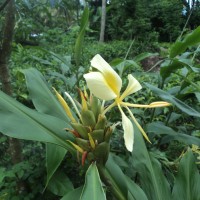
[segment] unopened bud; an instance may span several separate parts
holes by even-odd
[[[78,145],[79,146],[85,151],[89,151],[90,150],[90,146],[88,140],[85,140],[80,138],[76,138],[76,142]]]
[[[96,124],[94,129],[98,130],[99,129],[104,129],[106,124],[107,120],[105,116],[106,115],[103,115],[99,114],[97,123]]]
[[[112,134],[113,130],[111,127],[108,127],[105,134],[104,139],[106,142],[109,142],[110,138]]]
[[[88,139],[88,132],[91,130],[89,128],[82,125],[83,124],[75,123],[71,123],[71,126],[78,132],[81,137],[81,138],[86,139]]]
[[[103,142],[104,136],[104,130],[102,129],[98,129],[100,130],[94,130],[91,134],[94,140],[98,142],[98,144],[102,142]]]
[[[95,159],[100,163],[105,164],[108,158],[110,147],[109,143],[105,142],[103,142],[98,145],[96,147],[93,153],[95,155]]]
[[[93,112],[89,110],[82,110],[81,114],[81,118],[84,126],[88,126],[92,128],[94,128],[94,127],[96,123],[96,122]]]
[[[101,104],[98,98],[94,96],[91,96],[91,109],[94,114],[96,120],[97,120],[99,115],[101,112]]]

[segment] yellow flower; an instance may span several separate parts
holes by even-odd
[[[128,151],[132,152],[133,148],[134,138],[134,131],[132,123],[122,110],[122,107],[126,108],[132,119],[136,125],[142,133],[145,138],[150,142],[146,134],[133,115],[129,108],[130,107],[152,108],[168,106],[171,105],[167,102],[159,101],[161,102],[155,102],[148,105],[133,104],[123,101],[125,97],[126,97],[142,89],[142,87],[138,81],[130,74],[128,76],[128,80],[129,82],[127,87],[124,92],[120,96],[120,92],[122,87],[122,80],[120,77],[112,68],[101,56],[97,54],[91,61],[92,68],[93,67],[99,71],[91,72],[84,75],[88,87],[91,92],[97,97],[103,100],[114,100],[114,102],[104,110],[103,115],[114,106],[118,106],[120,112],[122,116],[122,124],[124,131],[124,137],[125,145]]]

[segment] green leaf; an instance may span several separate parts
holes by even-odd
[[[128,193],[128,190],[125,177],[124,174],[121,169],[116,163],[114,160],[114,156],[113,158],[112,154],[109,154],[109,157],[106,163],[105,167],[107,171],[108,175],[108,178],[111,179],[112,183],[112,185],[113,185],[122,193],[124,197],[127,197]]]
[[[33,68],[32,68],[21,71],[24,73],[26,80],[27,87],[31,98],[35,107],[39,112],[51,115],[57,117],[66,121],[67,122],[69,122],[69,120],[64,110],[58,101],[56,97],[51,91],[46,81],[40,72]]]
[[[54,194],[59,196],[63,196],[75,189],[74,188],[73,185],[70,180],[64,173],[60,172],[56,172],[50,181],[48,186],[48,190],[49,190]]]
[[[199,102],[200,102],[200,92],[195,92],[195,95]]]
[[[134,126],[135,134],[135,138],[134,147],[131,159],[134,167],[137,172],[138,172],[139,176],[139,180],[141,187],[145,193],[148,199],[157,200],[170,200],[171,198],[170,187],[162,171],[161,165],[158,160],[153,157],[151,153],[149,153],[147,149],[143,138],[141,134],[136,126]]]
[[[193,155],[191,150],[189,149],[184,155],[180,162],[177,176],[175,180],[175,182],[172,193],[173,200],[181,199],[182,200],[199,200],[200,198],[199,193],[200,195],[200,176],[199,172],[195,163],[195,159]]]
[[[82,193],[80,199],[81,200],[90,200],[88,199],[95,200],[106,200],[106,198],[102,185],[99,175],[98,170],[95,163],[92,163],[88,169],[86,173],[85,182]]]
[[[8,136],[20,139],[32,140],[50,143],[56,144],[63,147],[67,149],[72,153],[76,153],[74,149],[66,140],[74,141],[74,138],[68,133],[63,130],[67,125],[66,122],[62,120],[52,116],[40,113],[26,107],[10,97],[4,93],[0,91],[0,131],[4,134]]]
[[[32,68],[21,71],[24,73],[26,80],[27,87],[31,98],[35,107],[39,112],[54,116],[59,118],[67,122],[69,122],[69,120],[64,110],[61,105],[58,101],[56,97],[52,93],[46,81],[40,72],[33,68]],[[46,144],[46,158],[47,176],[47,180],[46,185],[47,187],[49,181],[61,163],[64,157],[67,152],[67,150],[57,145],[51,144],[47,143],[49,144]]]
[[[159,54],[157,53],[153,53],[145,52],[143,53],[142,53],[134,57],[133,59],[135,62],[139,62],[145,59],[146,58],[153,56],[157,56]]]
[[[170,74],[178,69],[183,68],[185,65],[185,63],[181,62],[177,59],[172,59],[174,60],[166,60],[162,65],[160,69],[160,74],[162,77],[164,81],[167,77],[169,77]]]
[[[191,116],[198,117],[200,117],[200,113],[189,106],[182,101],[176,98],[170,94],[150,84],[146,83],[144,83],[147,87],[148,88],[151,90],[162,99],[171,103],[176,106],[182,111],[187,114]]]
[[[125,176],[128,188],[129,193],[128,196],[128,200],[148,200],[143,190],[133,181],[129,178],[130,177]]]
[[[76,40],[75,46],[74,59],[75,57],[76,66],[79,66],[80,63],[81,53],[83,45],[84,37],[86,28],[88,24],[89,18],[89,11],[88,7],[85,7],[84,11],[82,15],[81,21],[80,30],[79,34]]]
[[[83,187],[78,187],[80,188],[77,188],[69,192],[64,196],[59,200],[79,200],[80,198]]]
[[[147,127],[146,126],[148,132],[152,132],[159,135],[159,134],[163,134],[167,136],[163,137],[161,143],[166,143],[172,140],[177,140],[185,143],[186,144],[190,145],[194,144],[200,146],[200,139],[196,137],[188,135],[183,133],[179,133],[175,131],[171,128],[166,126],[160,122],[155,122],[148,124]]]
[[[0,167],[0,184],[6,176],[5,169],[6,168]]]
[[[47,186],[50,180],[60,165],[64,158],[67,152],[67,150],[57,145],[47,143],[46,146],[46,163],[47,173],[47,177],[46,186]]]
[[[179,40],[175,42],[172,46],[170,50],[170,58],[173,58],[178,55],[184,52],[188,47],[193,46],[199,43],[200,41],[200,26],[198,27],[189,34],[188,33],[182,41]]]
[[[182,58],[180,57],[179,59],[175,58],[172,60],[166,60],[162,65],[160,69],[160,74],[164,80],[168,77],[170,76],[170,74],[174,72],[178,69],[180,69],[184,67],[187,67],[188,70],[195,72],[200,73],[200,68],[193,67],[193,64],[191,59]]]
[[[123,61],[119,63],[115,66],[119,72],[120,76],[122,76],[123,72],[127,70],[128,69],[134,68],[135,69],[140,69],[139,63],[138,65],[134,60],[123,60]]]
[[[48,54],[52,55],[52,56],[60,61],[62,62],[60,63],[64,63],[67,68],[68,64],[70,67],[71,63],[71,57],[69,56],[62,56],[59,54],[57,54],[49,50],[43,48],[39,46],[33,46],[35,47],[31,47],[37,50],[40,50]]]

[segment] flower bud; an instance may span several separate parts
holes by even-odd
[[[86,139],[88,139],[88,132],[90,132],[90,131],[89,127],[86,127],[81,124],[77,123],[71,123],[71,125],[78,133],[81,137],[81,138]]]
[[[112,134],[113,130],[111,127],[108,127],[105,134],[104,139],[106,142],[109,142],[110,138]]]
[[[90,146],[88,140],[85,140],[80,138],[76,138],[76,142],[78,145],[79,146],[85,151],[90,151]]]
[[[103,142],[104,136],[104,130],[102,129],[98,129],[100,130],[94,130],[91,134],[94,140],[98,142],[98,144],[102,142]]]
[[[81,114],[81,118],[84,126],[88,126],[92,128],[93,129],[96,123],[95,117],[92,111],[88,110],[82,110]]]
[[[95,149],[93,153],[97,162],[104,164],[105,164],[108,158],[110,147],[109,143],[105,142],[101,142],[103,143],[98,144]]]
[[[99,115],[101,112],[101,104],[98,98],[94,96],[91,96],[91,104],[90,102],[91,106],[91,111],[92,111],[94,115],[96,120],[97,120]]]
[[[99,114],[97,123],[96,124],[94,129],[96,130],[100,129],[104,129],[106,124],[107,120],[105,116],[106,115],[103,115]]]

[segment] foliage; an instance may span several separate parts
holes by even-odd
[[[29,40],[36,42],[38,46],[23,46],[17,43],[13,44],[13,53],[11,61],[12,84],[14,88],[14,99],[0,92],[0,131],[4,134],[13,137],[43,142],[23,141],[23,151],[24,161],[11,167],[8,143],[8,138],[1,134],[0,139],[0,199],[63,199],[119,199],[130,200],[153,199],[157,200],[166,199],[185,199],[198,200],[200,175],[199,176],[200,136],[200,130],[199,119],[200,115],[199,48],[199,26],[193,31],[179,38],[172,44],[165,45],[165,52],[159,55],[161,66],[158,71],[153,71],[144,72],[142,68],[142,60],[159,54],[143,52],[158,52],[160,47],[157,42],[158,33],[161,41],[173,41],[180,32],[183,21],[180,14],[179,20],[174,20],[178,15],[168,15],[170,9],[181,10],[179,2],[166,1],[150,1],[151,6],[155,7],[155,13],[144,10],[149,6],[147,1],[123,1],[112,0],[108,7],[107,39],[130,39],[125,41],[114,40],[104,44],[97,43],[94,39],[94,31],[98,30],[97,25],[91,23],[91,27],[85,30],[85,42],[82,51],[82,56],[77,65],[74,53],[74,46],[81,26],[77,25],[69,28],[81,14],[82,10],[77,14],[76,10],[77,6],[75,1],[66,1],[46,1],[42,7],[39,1],[17,1],[17,8],[21,17],[16,27],[16,41]],[[97,159],[91,163],[87,161],[81,167],[81,162],[77,159],[76,150],[73,145],[65,140],[75,143],[75,137],[63,128],[71,129],[70,119],[58,101],[51,87],[56,87],[60,93],[66,91],[72,95],[73,99],[79,100],[75,87],[76,85],[82,90],[85,84],[82,80],[83,74],[87,72],[90,65],[89,61],[97,53],[102,55],[120,75],[124,82],[123,88],[128,84],[127,74],[132,73],[144,87],[142,91],[125,98],[126,102],[149,104],[154,101],[166,100],[173,105],[167,108],[156,108],[149,110],[135,108],[131,110],[149,137],[152,144],[144,141],[137,127],[135,127],[135,141],[132,153],[128,153],[124,147],[122,127],[117,125],[112,135],[109,156],[105,165]],[[121,118],[116,108],[107,113],[108,125],[116,124]],[[70,10],[72,15],[68,22],[67,33],[63,23],[58,23],[57,18],[62,22],[64,18],[62,9],[67,10],[67,5],[74,7]],[[28,191],[20,191],[16,188],[19,182],[26,184]],[[165,25],[161,27],[154,27],[151,22],[155,18]],[[32,33],[39,33],[35,39],[30,37]],[[91,139],[88,140],[85,148],[92,145]],[[38,11],[41,19],[36,20]],[[98,21],[98,8],[95,13]],[[150,32],[153,26],[156,32]],[[73,111],[73,115],[77,118],[77,114]],[[174,22],[169,24],[169,19]],[[78,154],[79,159],[84,159]],[[151,12],[151,18],[147,18]]]

